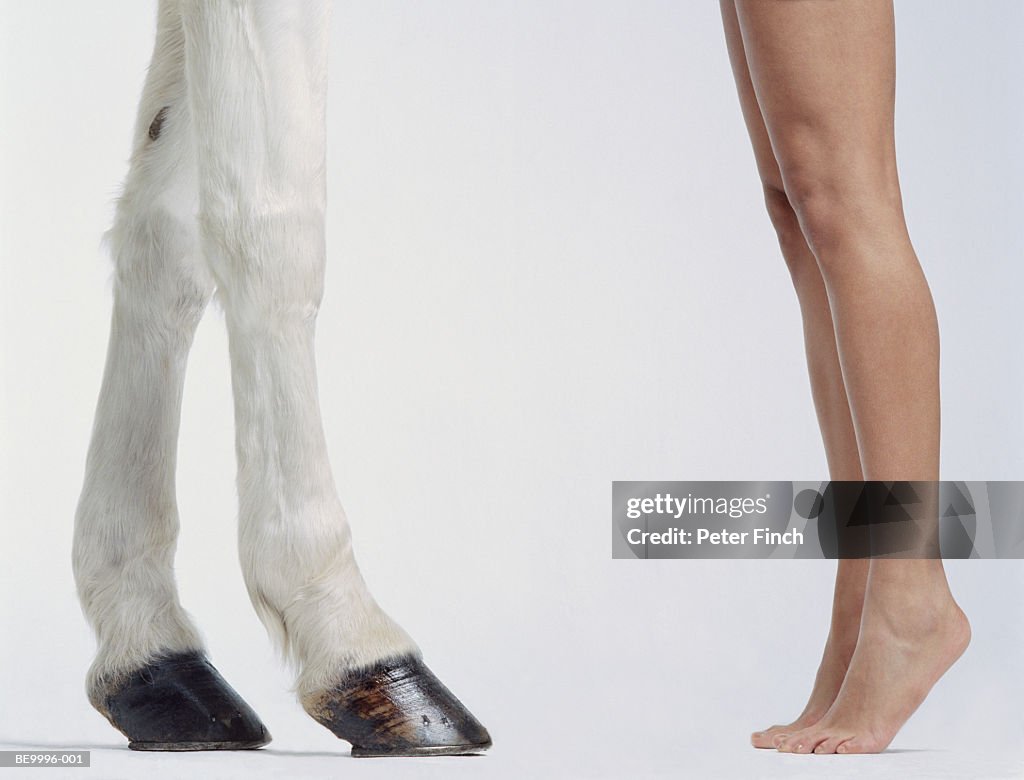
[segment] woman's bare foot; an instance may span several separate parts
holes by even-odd
[[[854,652],[855,642],[841,646],[829,636],[808,702],[800,716],[788,725],[775,725],[763,731],[755,732],[751,735],[751,744],[757,748],[775,748],[778,739],[788,734],[792,734],[818,723],[826,714],[838,695]]]
[[[776,739],[781,752],[830,754],[876,753],[884,750],[938,681],[968,647],[971,633],[969,623],[949,592],[940,561],[875,561],[873,566],[865,603],[860,636],[841,690],[825,716],[814,725]]]
[[[801,715],[792,724],[778,725],[751,734],[751,744],[757,748],[775,748],[781,737],[812,726],[823,718],[838,696],[857,644],[869,565],[868,560],[840,560],[838,564],[831,625],[829,635],[809,699]]]

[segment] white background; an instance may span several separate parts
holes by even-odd
[[[1022,563],[978,561],[949,564],[952,587],[974,623],[974,644],[882,757],[794,757],[750,750],[748,732],[799,713],[826,631],[833,563],[634,561],[610,560],[610,482],[614,479],[819,479],[826,474],[805,376],[796,301],[765,214],[733,87],[715,2],[338,2],[332,29],[328,286],[319,326],[320,380],[331,454],[364,571],[381,602],[419,640],[431,665],[492,731],[496,745],[487,758],[362,762],[301,712],[246,597],[236,559],[232,413],[223,318],[212,310],[197,335],[186,388],[178,484],[182,529],[177,562],[182,599],[205,632],[214,662],[265,719],[276,740],[258,755],[136,755],[87,703],[81,688],[94,644],[76,604],[69,563],[72,521],[105,351],[109,311],[109,265],[99,246],[126,163],[135,108],[152,42],[153,3],[0,3],[1,408],[0,744],[93,747],[93,777],[252,773],[282,776],[628,776],[753,777],[1024,776]],[[936,298],[943,340],[944,479],[1024,479],[1024,349],[1022,345],[1024,114],[1019,74],[1024,5],[1013,0],[968,3],[905,1],[898,3],[898,152],[910,227]]]

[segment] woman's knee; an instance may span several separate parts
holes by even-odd
[[[815,257],[809,250],[796,213],[782,185],[765,181],[763,186],[766,210],[777,235],[783,256],[794,283],[798,290],[803,283],[819,273]]]
[[[785,157],[779,163],[787,199],[799,225],[804,239],[817,258],[820,267],[825,274],[844,247],[861,240],[877,231],[902,224],[902,207],[895,167],[884,163],[841,164],[826,152],[820,151],[803,155],[797,154]]]

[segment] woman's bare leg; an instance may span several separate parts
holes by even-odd
[[[752,82],[789,202],[821,271],[834,323],[839,356],[865,479],[937,481],[939,454],[938,332],[932,299],[905,226],[896,166],[893,124],[895,67],[892,0],[849,0],[839,3],[804,0],[770,3],[736,0],[737,17]],[[832,707],[816,725],[774,740],[787,752],[877,752],[884,748],[970,641],[968,623],[951,597],[940,560],[872,560],[866,590],[859,639],[842,687]]]
[[[804,338],[812,395],[821,431],[831,478],[835,480],[863,480],[858,448],[838,355],[830,305],[821,272],[802,232],[796,215],[786,195],[778,166],[750,78],[736,13],[735,0],[721,0],[723,23],[744,119],[748,129],[764,191],[767,210],[777,233],[782,253],[790,272],[802,314]],[[816,724],[826,713],[838,694],[856,645],[868,572],[867,560],[842,560],[838,562],[830,629],[812,690],[803,712],[792,723],[774,726],[751,735],[754,747],[772,748],[774,737]]]

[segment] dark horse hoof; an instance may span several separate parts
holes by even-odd
[[[233,750],[258,748],[270,742],[271,736],[256,714],[223,678],[204,656],[196,651],[162,657],[136,671],[117,689],[96,697],[93,703],[110,722],[129,739],[129,748],[135,750],[164,751]]]
[[[355,672],[330,689],[304,698],[303,706],[310,715],[338,737],[351,743],[353,757],[460,755],[482,752],[492,745],[488,732],[426,666],[420,659],[411,656],[380,663],[367,669]]]

